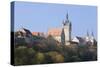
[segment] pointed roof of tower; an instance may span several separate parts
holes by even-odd
[[[68,11],[66,15],[65,23],[69,23],[69,18]]]
[[[89,33],[87,29],[87,36],[89,36]]]
[[[92,41],[96,38],[94,38],[94,34],[92,30],[91,35],[91,39]]]
[[[91,35],[92,36],[94,37],[94,34],[92,30]]]
[[[69,20],[68,11],[66,15],[66,20]]]
[[[69,16],[67,11],[66,18],[63,22],[63,25],[65,25],[70,22],[69,20]]]

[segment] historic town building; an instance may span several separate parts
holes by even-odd
[[[71,37],[71,23],[68,17],[68,15],[67,13],[66,18],[63,22],[63,26],[61,34],[61,43],[65,45],[70,45]]]
[[[53,28],[48,30],[48,37],[49,35],[53,36],[53,38],[59,42],[60,42],[64,45],[70,45],[71,37],[71,23],[68,16],[68,14],[67,12],[66,18],[63,22],[63,27],[61,28]]]
[[[72,25],[70,20],[69,19],[68,13],[67,12],[66,18],[62,23],[62,27],[56,28],[52,28],[48,29],[48,30],[47,34],[45,34],[42,32],[30,32],[28,29],[22,28],[18,31],[15,33],[17,33],[16,36],[17,34],[16,40],[17,40],[21,41],[18,39],[23,39],[28,43],[33,43],[33,41],[35,41],[33,37],[33,36],[37,36],[47,38],[48,36],[52,36],[53,38],[54,39],[58,42],[63,45],[78,44],[84,44],[82,45],[86,44],[90,44],[93,45],[94,44],[96,40],[95,40],[93,32],[92,31],[91,36],[87,31],[87,35],[84,37],[75,36],[74,38],[71,37]]]

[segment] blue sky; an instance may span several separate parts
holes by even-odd
[[[33,31],[38,32],[38,31],[41,32],[47,32],[49,28],[55,28],[62,27],[62,23],[63,21],[66,17],[67,11],[69,15],[69,20],[71,21],[72,25],[72,36],[85,36],[88,30],[91,35],[92,30],[94,33],[95,38],[97,38],[97,7],[95,6],[91,6],[75,5],[62,4],[58,4],[42,3],[26,2],[15,2],[15,15],[14,13],[15,19],[14,17],[15,21],[14,19],[15,27],[15,31],[23,27],[29,29],[32,33]]]

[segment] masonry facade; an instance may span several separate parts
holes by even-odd
[[[53,28],[48,30],[48,35],[50,35],[56,40],[62,44],[65,45],[70,45],[71,37],[71,23],[68,16],[68,14],[67,12],[66,18],[63,22],[63,27],[61,28]]]

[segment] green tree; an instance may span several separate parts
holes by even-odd
[[[38,52],[34,55],[36,56],[34,57],[32,62],[36,64],[39,64],[44,63],[45,59],[45,57],[44,53]]]
[[[46,58],[48,63],[59,63],[64,62],[64,58],[63,55],[55,51],[49,51],[51,52],[46,53]]]
[[[21,47],[15,48],[14,53],[15,59],[14,57],[15,63],[15,65],[25,65],[32,64],[32,59],[34,58],[35,52],[32,48],[28,48],[24,46],[19,46]]]

